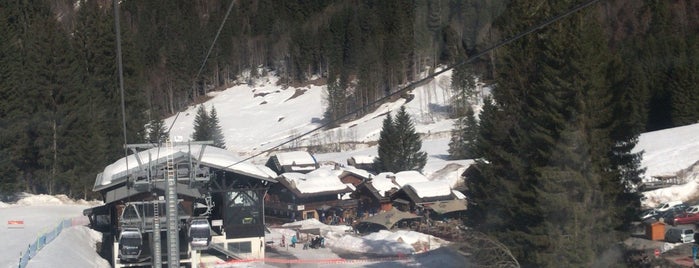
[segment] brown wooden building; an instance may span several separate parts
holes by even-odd
[[[265,197],[265,214],[270,217],[274,217],[284,222],[314,218],[325,223],[334,220],[344,222],[346,218],[355,218],[358,201],[350,198],[350,194],[356,189],[349,183],[343,183],[338,176],[341,171],[327,168],[321,168],[307,174],[295,173],[284,173],[277,178],[279,183],[272,186]],[[333,218],[330,216],[338,216]]]

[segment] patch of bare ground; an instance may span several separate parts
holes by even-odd
[[[293,95],[288,99],[286,101],[292,100],[293,99],[299,96],[304,94],[307,90],[305,89],[297,88]]]
[[[278,93],[281,91],[277,90],[276,91],[270,92],[264,92],[256,93],[252,96],[255,97],[263,97],[269,94],[274,93]]]
[[[285,83],[280,79],[278,83],[279,85],[283,84],[287,86],[292,87],[298,88],[312,86],[310,85],[317,86],[322,86],[327,84],[327,80],[324,78],[318,78],[316,79],[304,81],[296,81],[289,83]]]

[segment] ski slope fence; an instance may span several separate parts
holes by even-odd
[[[18,268],[22,268],[26,267],[30,259],[35,256],[42,248],[51,242],[60,234],[63,229],[78,225],[85,225],[90,222],[88,222],[86,217],[75,217],[77,218],[65,219],[59,223],[52,229],[48,231],[41,233],[33,243],[29,244],[28,248],[23,252],[21,254],[18,266]]]

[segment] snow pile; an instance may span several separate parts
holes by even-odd
[[[303,220],[290,223],[283,224],[282,227],[287,228],[299,228],[304,229],[321,227],[328,226],[314,218],[311,219]]]
[[[401,230],[393,232],[382,230],[362,237],[357,237],[350,235],[344,235],[339,239],[326,241],[326,245],[331,247],[345,250],[353,252],[364,252],[382,255],[411,254],[423,251],[428,248],[431,249],[437,248],[447,243],[447,242],[441,239],[428,235],[412,231],[407,231]]]
[[[91,267],[111,267],[107,260],[103,259],[96,253],[97,249],[97,243],[102,241],[101,233],[84,226],[75,226],[75,227],[64,229],[56,239],[44,247],[29,263],[28,267],[54,267],[58,264],[78,264]],[[70,254],[65,254],[66,248],[70,248]]]
[[[6,203],[0,202],[0,208],[4,208],[12,206],[23,206],[46,205],[74,205],[93,206],[100,205],[103,203],[97,200],[87,201],[82,199],[78,200],[72,199],[65,195],[54,195],[56,196],[42,194],[36,195],[28,193],[20,193],[16,195],[19,200],[14,203]]]
[[[657,207],[660,203],[667,202],[673,200],[678,200],[687,201],[696,197],[699,190],[699,184],[696,179],[691,179],[688,183],[681,185],[676,185],[668,187],[645,192],[643,193],[645,198],[642,202],[642,206],[647,207]],[[693,174],[694,178],[696,178],[697,174]]]
[[[40,205],[59,205],[75,203],[69,199],[64,195],[60,196],[64,198],[59,198],[59,196],[54,196],[41,194],[39,195],[24,194],[23,193],[24,197],[17,201],[16,204],[21,206]]]

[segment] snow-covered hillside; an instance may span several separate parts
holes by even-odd
[[[311,85],[300,88],[289,87],[285,89],[277,84],[277,79],[270,75],[250,85],[246,84],[235,86],[223,91],[210,93],[211,99],[203,104],[208,108],[216,107],[228,149],[243,155],[253,155],[320,126],[324,107],[323,97],[324,86]],[[291,145],[326,144],[349,142],[366,143],[377,141],[385,114],[390,111],[394,114],[401,105],[405,104],[408,112],[414,120],[417,131],[423,135],[423,150],[428,153],[428,161],[423,173],[432,179],[445,179],[450,181],[450,185],[455,185],[458,176],[473,160],[448,161],[449,132],[453,127],[453,120],[447,118],[450,95],[450,70],[412,91],[414,98],[406,104],[404,99],[383,105],[372,113],[334,129],[318,131]],[[668,199],[688,199],[696,194],[698,188],[694,184],[699,172],[690,168],[694,165],[698,170],[699,154],[699,124],[685,126],[641,134],[634,152],[644,151],[642,167],[646,168],[644,180],[657,176],[678,174],[687,179],[688,184],[647,192],[644,205],[652,206]],[[377,155],[376,147],[358,145],[356,149],[314,155],[321,162],[346,163],[347,158],[357,155]],[[193,106],[177,116],[170,137],[180,136],[187,140],[191,135],[197,107]],[[259,164],[265,161],[268,156],[264,154],[251,162]],[[174,116],[165,120],[166,125],[173,124]],[[474,107],[477,112],[480,108],[477,102]],[[488,94],[487,86],[484,91]]]
[[[209,112],[212,107],[216,109],[225,138],[227,149],[247,155],[271,148],[320,126],[324,108],[324,86],[309,85],[301,88],[284,88],[277,84],[277,79],[272,75],[259,80],[253,85],[243,84],[232,87],[223,91],[209,93],[211,99],[203,104]],[[451,95],[449,88],[451,72],[445,72],[427,84],[413,90],[414,98],[406,104],[406,109],[416,123],[416,129],[419,133],[432,134],[444,133],[453,127],[453,121],[447,119],[449,103]],[[343,142],[351,142],[364,143],[377,141],[385,113],[390,112],[395,113],[399,107],[405,103],[404,98],[394,102],[385,104],[372,113],[334,129],[315,132],[291,145],[328,144]],[[177,115],[164,120],[167,126],[172,125],[171,137],[182,137],[185,141],[191,137],[197,106],[192,106]]]
[[[676,200],[687,201],[697,198],[699,193],[699,123],[685,126],[645,133],[640,136],[637,146],[633,152],[643,152],[643,158],[641,164],[646,170],[644,180],[647,181],[656,176],[675,176],[687,182],[685,184],[668,187],[646,192],[644,194],[646,198],[643,203],[644,206],[653,207],[662,202]]]

